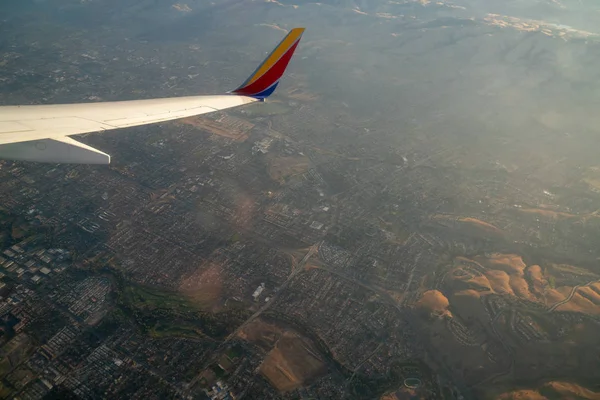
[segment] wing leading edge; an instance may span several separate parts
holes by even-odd
[[[303,28],[296,28],[291,30],[283,40],[244,83],[229,94],[212,96],[195,96],[127,101],[72,104],[12,106],[0,107],[0,158],[18,160],[53,162],[107,164],[111,161],[109,155],[67,137],[72,135],[130,127],[178,119],[226,109],[264,100],[272,94],[287,66],[304,30]]]

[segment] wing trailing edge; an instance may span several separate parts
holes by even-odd
[[[32,141],[4,144],[0,146],[0,158],[5,159],[19,161],[29,161],[51,163],[99,164],[110,164],[110,156],[92,147],[76,141],[68,137],[61,138],[36,140]]]

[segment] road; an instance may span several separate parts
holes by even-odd
[[[372,358],[380,349],[383,345],[385,343],[379,343],[379,344],[375,349],[375,350],[368,355],[365,359],[358,364],[354,370],[352,375],[348,381],[348,385],[350,384],[356,374],[364,364]]]
[[[501,371],[485,378],[481,381],[475,384],[474,386],[481,386],[489,382],[492,382],[497,379],[503,376],[511,375],[513,373],[515,361],[513,349],[505,342],[501,334],[497,330],[495,325],[498,319],[504,314],[505,310],[500,310],[489,323],[494,334],[506,351],[509,356],[510,360],[510,365],[505,371]]]
[[[553,306],[548,309],[548,312],[552,312],[558,307],[569,302],[580,287],[585,287],[597,282],[600,282],[600,281],[596,280],[593,280],[587,283],[574,286],[571,291],[568,297],[563,300],[559,302],[554,304]]]
[[[380,288],[363,283],[353,278],[332,269],[320,263],[314,266],[321,270],[326,271],[340,278],[369,290],[380,296],[381,299],[394,307],[398,312],[398,318],[404,321],[404,325],[414,327],[414,329],[418,329],[419,324],[414,319],[414,315],[406,312],[406,308],[392,297],[391,295],[384,290]],[[460,381],[456,378],[456,374],[453,374],[451,369],[447,366],[446,362],[442,360],[438,353],[435,349],[429,347],[425,341],[422,341],[423,346],[429,348],[425,350],[429,358],[435,361],[435,362],[441,369],[444,376],[454,378],[453,380],[457,388],[464,396],[464,398],[470,399],[470,389],[464,382]]]
[[[314,244],[302,259],[296,266],[287,279],[276,289],[270,300],[251,316],[226,338],[219,348],[223,348],[231,339],[235,338],[240,331],[251,322],[261,315],[265,311],[271,307],[279,295],[291,282],[298,275],[305,271],[304,266],[317,251],[321,243]],[[414,325],[410,318],[407,318],[406,309],[400,304],[388,293],[384,290],[380,288],[366,284],[326,266],[321,262],[317,262],[313,267],[327,272],[347,281],[364,288],[377,294],[385,302],[393,306],[398,312],[398,318],[402,319],[407,327]],[[452,372],[444,362],[438,357],[434,349],[429,349],[427,352],[432,359],[441,367],[445,376],[453,376]],[[469,388],[462,382],[455,382],[459,391],[464,394],[466,398],[470,398],[469,394],[470,392]],[[199,374],[187,385],[187,391],[191,390],[201,377]],[[206,367],[216,361],[216,357],[220,356],[221,353],[217,350],[214,357],[206,363]],[[379,350],[379,346],[376,351],[369,357],[361,363],[359,367]],[[358,367],[354,372],[358,372]]]
[[[320,242],[311,246],[300,262],[295,266],[289,276],[281,285],[274,289],[273,293],[268,301],[247,319],[220,344],[218,349],[212,354],[214,354],[210,361],[206,363],[206,367],[216,361],[216,360],[221,354],[220,350],[230,341],[238,335],[241,330],[272,306],[284,289],[288,287],[295,277],[305,271],[304,266],[317,251],[322,242]],[[201,377],[202,371],[187,385],[188,390],[194,387],[194,386]]]
[[[287,287],[294,278],[304,271],[304,267],[309,260],[318,250],[321,243],[317,243],[310,247],[309,250],[299,263],[295,267],[288,277],[279,287],[275,288],[273,294],[268,301],[264,305],[245,321],[233,332],[225,339],[224,344],[226,343],[236,336],[241,330],[274,304],[275,300],[279,297],[280,293]]]

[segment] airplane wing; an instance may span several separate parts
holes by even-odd
[[[110,164],[110,155],[67,137],[72,135],[116,129],[167,121],[226,109],[264,100],[273,93],[291,58],[305,29],[294,27],[247,80],[240,86],[227,94],[210,96],[195,96],[155,99],[127,101],[72,104],[9,106],[0,107],[0,158],[6,159],[45,162],[100,164]]]

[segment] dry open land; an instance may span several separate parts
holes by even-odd
[[[275,156],[268,157],[268,173],[273,180],[280,182],[284,182],[286,178],[291,176],[305,173],[309,169],[310,161],[307,157],[301,156],[285,156],[281,157]]]
[[[273,348],[283,333],[283,329],[274,324],[268,323],[258,318],[245,326],[238,334],[239,337],[258,346],[267,352]]]
[[[429,398],[427,393],[421,393],[424,391],[419,390],[415,390],[404,387],[394,392],[386,394],[381,397],[380,400],[423,400]]]
[[[325,362],[311,341],[294,331],[260,319],[256,319],[247,325],[238,333],[239,337],[257,346],[268,353],[260,367],[260,371],[263,375],[277,390],[284,392],[292,390],[301,386],[325,372]]]
[[[182,279],[178,290],[194,304],[200,308],[210,310],[217,306],[221,298],[222,289],[223,285],[221,273],[221,265],[214,263],[208,263],[201,266],[195,271]]]
[[[260,371],[271,384],[281,392],[292,390],[301,386],[308,381],[323,373],[325,369],[325,365],[321,357],[310,342],[306,339],[291,331],[286,331],[278,341],[274,348],[267,356],[261,365]]]

